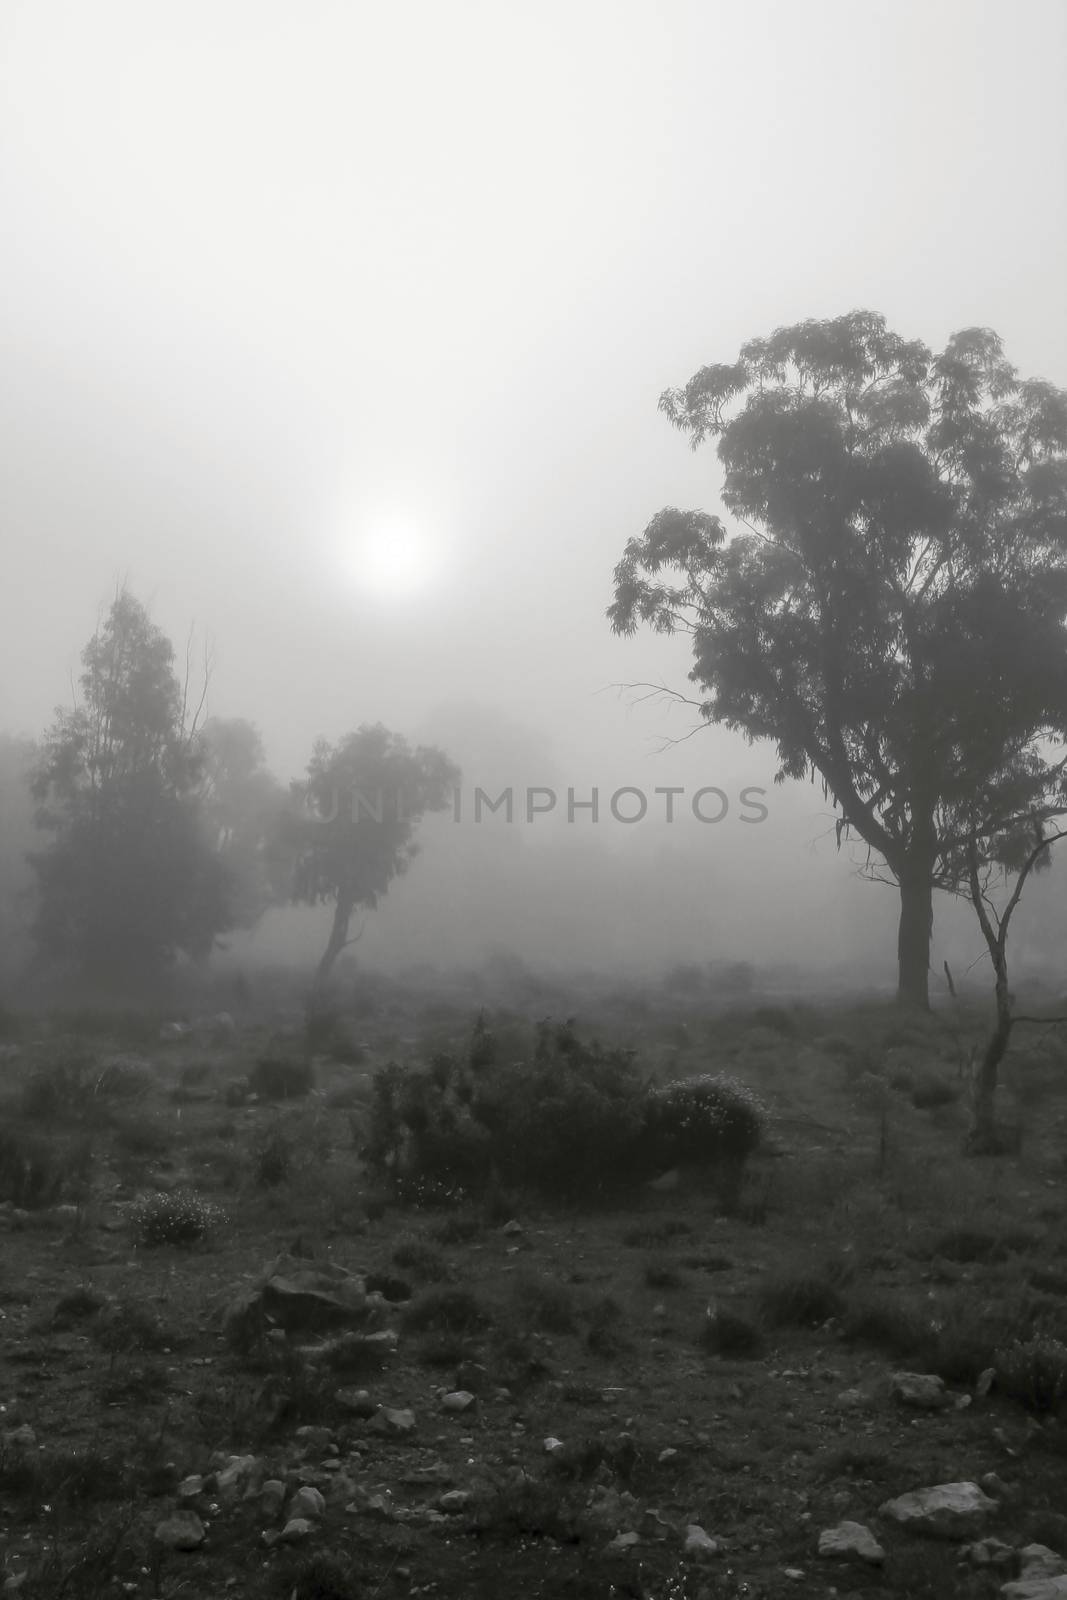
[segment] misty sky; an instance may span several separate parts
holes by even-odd
[[[124,579],[176,641],[194,624],[214,645],[211,711],[255,719],[280,777],[300,771],[313,738],[379,719],[414,738],[514,717],[563,783],[770,783],[774,754],[716,731],[657,758],[657,735],[686,729],[651,705],[635,711],[608,688],[621,679],[685,680],[683,642],[613,639],[603,617],[621,547],[664,504],[716,506],[717,463],[710,447],[695,455],[655,410],[660,391],[784,322],[872,307],[902,334],[939,346],[956,327],[992,325],[1022,372],[1067,385],[1066,7],[1061,0],[809,0],[804,4],[684,0],[377,4],[8,0],[0,5],[0,206],[4,220],[2,486],[6,581],[0,594],[0,727],[36,735],[51,718],[101,612]],[[805,874],[826,823],[821,793],[797,789],[761,833],[760,852]]]

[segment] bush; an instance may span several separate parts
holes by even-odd
[[[292,1058],[270,1056],[258,1059],[249,1076],[249,1091],[264,1098],[277,1100],[300,1097],[310,1093],[314,1084],[314,1073],[310,1062]]]
[[[935,1077],[928,1076],[914,1083],[911,1093],[911,1100],[914,1107],[921,1110],[934,1109],[955,1103],[959,1096],[959,1091],[955,1086]]]
[[[995,1352],[994,1362],[997,1387],[1033,1410],[1056,1414],[1067,1408],[1067,1344],[1048,1335],[1040,1334],[1026,1340],[1016,1340],[1005,1350]]]
[[[155,1246],[163,1244],[190,1244],[200,1239],[222,1219],[218,1208],[200,1198],[195,1193],[177,1191],[170,1194],[155,1194],[141,1201],[133,1208],[132,1215],[140,1243],[145,1246]]]
[[[845,1308],[844,1297],[829,1275],[801,1273],[762,1285],[758,1297],[758,1305],[763,1318],[771,1327],[816,1327],[841,1316]]]
[[[291,1177],[294,1162],[294,1151],[292,1143],[283,1130],[274,1129],[252,1153],[252,1169],[255,1183],[261,1187],[274,1187],[286,1181]]]
[[[443,1286],[425,1290],[408,1304],[403,1315],[404,1326],[410,1332],[424,1332],[469,1333],[488,1327],[491,1319],[474,1293],[459,1286]]]
[[[724,1074],[706,1075],[649,1089],[646,1098],[640,1164],[648,1172],[663,1172],[679,1166],[719,1170],[736,1193],[746,1161],[759,1144],[766,1116],[760,1100],[746,1085]]]
[[[759,1329],[752,1321],[734,1312],[724,1309],[710,1310],[700,1334],[700,1342],[704,1349],[721,1357],[756,1358],[762,1353],[763,1339]]]
[[[93,1161],[92,1145],[87,1138],[69,1139],[51,1139],[13,1126],[0,1130],[0,1199],[26,1210],[49,1206],[71,1199],[80,1199],[86,1191]]]
[[[21,1108],[24,1115],[31,1118],[53,1121],[82,1116],[90,1105],[99,1070],[95,1056],[82,1051],[63,1049],[32,1069],[22,1086]]]

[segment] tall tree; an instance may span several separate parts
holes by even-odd
[[[137,599],[123,589],[82,655],[81,698],[71,710],[61,710],[44,740],[33,782],[38,825],[52,836],[49,846],[32,857],[38,885],[38,912],[34,933],[40,956],[54,965],[75,970],[95,985],[132,992],[157,977],[178,953],[205,956],[229,918],[226,868],[206,836],[198,794],[202,765],[196,743],[198,708],[188,704],[188,682],[175,675],[173,647]]]
[[[285,836],[294,861],[290,894],[294,903],[333,905],[330,934],[316,973],[316,988],[321,989],[341,953],[350,942],[351,919],[357,910],[374,908],[396,876],[405,872],[419,850],[414,836],[424,814],[446,808],[460,772],[440,750],[432,747],[413,747],[379,723],[362,726],[332,746],[323,739],[315,744],[305,783],[293,786],[296,804],[287,815]]]
[[[696,447],[713,437],[724,472],[721,501],[742,526],[731,538],[717,515],[666,508],[625,546],[608,615],[615,632],[688,630],[704,718],[778,745],[778,781],[818,773],[839,812],[839,837],[855,833],[868,847],[868,870],[899,885],[898,990],[903,1001],[927,1006],[933,888],[966,884],[966,840],[989,841],[1026,817],[1053,810],[1062,780],[1067,690],[1067,393],[1041,380],[1020,380],[990,329],[955,334],[940,355],[890,332],[881,316],[858,311],[830,321],[801,323],[744,345],[735,364],[702,367],[683,389],[666,391],[659,407]]]

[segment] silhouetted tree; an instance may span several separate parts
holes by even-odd
[[[199,708],[187,703],[188,671],[183,685],[175,674],[173,647],[137,600],[125,590],[118,594],[106,619],[82,653],[81,699],[72,710],[60,710],[42,745],[33,783],[38,825],[53,836],[49,846],[32,857],[38,885],[38,910],[34,933],[41,958],[76,971],[96,985],[131,990],[156,977],[179,952],[200,958],[208,953],[230,916],[226,868],[206,835],[200,801],[201,759],[195,734]]]
[[[1062,783],[1061,751],[1067,722],[1067,394],[1043,381],[1019,379],[992,331],[958,332],[940,355],[889,332],[882,317],[858,311],[832,321],[801,323],[744,345],[735,364],[703,367],[683,390],[666,391],[659,407],[694,445],[715,437],[724,473],[721,501],[744,527],[730,539],[720,518],[701,511],[662,510],[625,548],[608,614],[615,632],[689,630],[703,717],[778,745],[778,781],[818,773],[839,812],[838,838],[853,832],[866,843],[871,877],[884,865],[901,894],[898,946],[899,994],[907,1002],[927,1006],[933,888],[966,884],[965,844],[1009,833],[1015,822],[1054,814]]]
[[[330,935],[316,973],[316,988],[321,989],[342,951],[354,941],[350,936],[351,919],[357,910],[374,907],[397,875],[404,873],[419,850],[414,835],[423,815],[447,807],[460,772],[440,750],[432,747],[413,747],[380,724],[362,726],[332,747],[325,739],[316,742],[304,784],[294,785],[294,801],[283,827],[283,850],[290,851],[294,863],[289,897],[296,903],[334,906]]]

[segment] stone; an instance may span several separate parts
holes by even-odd
[[[613,1553],[626,1553],[640,1542],[639,1534],[633,1531],[617,1533],[606,1547],[607,1551]]]
[[[272,1518],[278,1515],[284,1503],[286,1494],[286,1487],[284,1482],[278,1479],[268,1479],[263,1485],[260,1494],[261,1509],[265,1515]]]
[[[441,1404],[443,1410],[450,1413],[462,1413],[468,1411],[476,1402],[474,1394],[466,1390],[457,1390],[446,1394],[442,1397]]]
[[[881,1565],[885,1559],[885,1552],[865,1525],[857,1522],[845,1520],[833,1527],[822,1531],[819,1536],[818,1553],[821,1557],[857,1560],[870,1565]]]
[[[919,1409],[930,1410],[944,1409],[953,1403],[953,1398],[946,1390],[944,1382],[940,1377],[933,1374],[919,1374],[907,1372],[896,1372],[891,1375],[890,1386],[892,1396],[902,1404]]]
[[[713,1557],[722,1553],[723,1546],[719,1541],[713,1538],[698,1524],[687,1525],[683,1548],[683,1555],[697,1559]]]
[[[289,1504],[288,1513],[289,1519],[306,1519],[313,1520],[321,1518],[325,1512],[326,1506],[325,1498],[319,1489],[310,1485],[305,1485],[296,1491]]]
[[[1020,1578],[1002,1585],[1000,1593],[1004,1600],[1062,1600],[1067,1594],[1067,1575],[1029,1577],[1025,1575]]]
[[[346,1330],[368,1333],[383,1328],[388,1305],[380,1294],[369,1294],[361,1277],[329,1262],[310,1262],[284,1253],[271,1265],[258,1286],[239,1295],[224,1313],[223,1332],[229,1342],[239,1349],[255,1343],[270,1328],[279,1328],[289,1335],[327,1335]]]
[[[375,1415],[376,1405],[368,1390],[349,1387],[341,1387],[334,1392],[334,1400],[344,1410],[355,1416],[367,1419]]]
[[[203,1491],[204,1481],[203,1477],[198,1474],[188,1476],[179,1483],[177,1490],[178,1497],[182,1499],[194,1498]]]
[[[931,1537],[962,1541],[978,1529],[987,1517],[997,1509],[997,1502],[985,1495],[975,1482],[961,1481],[919,1489],[886,1502],[880,1508],[880,1514],[894,1521],[911,1532]]]
[[[1021,1575],[1025,1579],[1044,1578],[1058,1578],[1067,1574],[1067,1561],[1048,1546],[1037,1543],[1032,1543],[1020,1549]]]
[[[263,1462],[255,1455],[235,1455],[227,1458],[226,1463],[216,1474],[215,1488],[220,1498],[233,1499],[248,1488],[252,1479],[263,1474]]]
[[[154,1536],[157,1542],[167,1548],[178,1551],[193,1551],[203,1545],[206,1536],[204,1526],[198,1515],[190,1510],[180,1510],[158,1523],[154,1530]]]
[[[388,1435],[401,1436],[409,1434],[415,1429],[416,1419],[413,1411],[406,1408],[393,1408],[380,1406],[371,1420],[370,1426],[377,1432]]]
[[[502,1234],[509,1237],[515,1237],[523,1234],[524,1230],[521,1223],[516,1219],[511,1219],[501,1229]]]
[[[452,1489],[442,1494],[437,1503],[439,1510],[447,1514],[456,1514],[465,1510],[470,1503],[471,1495],[469,1491],[458,1489]]]

